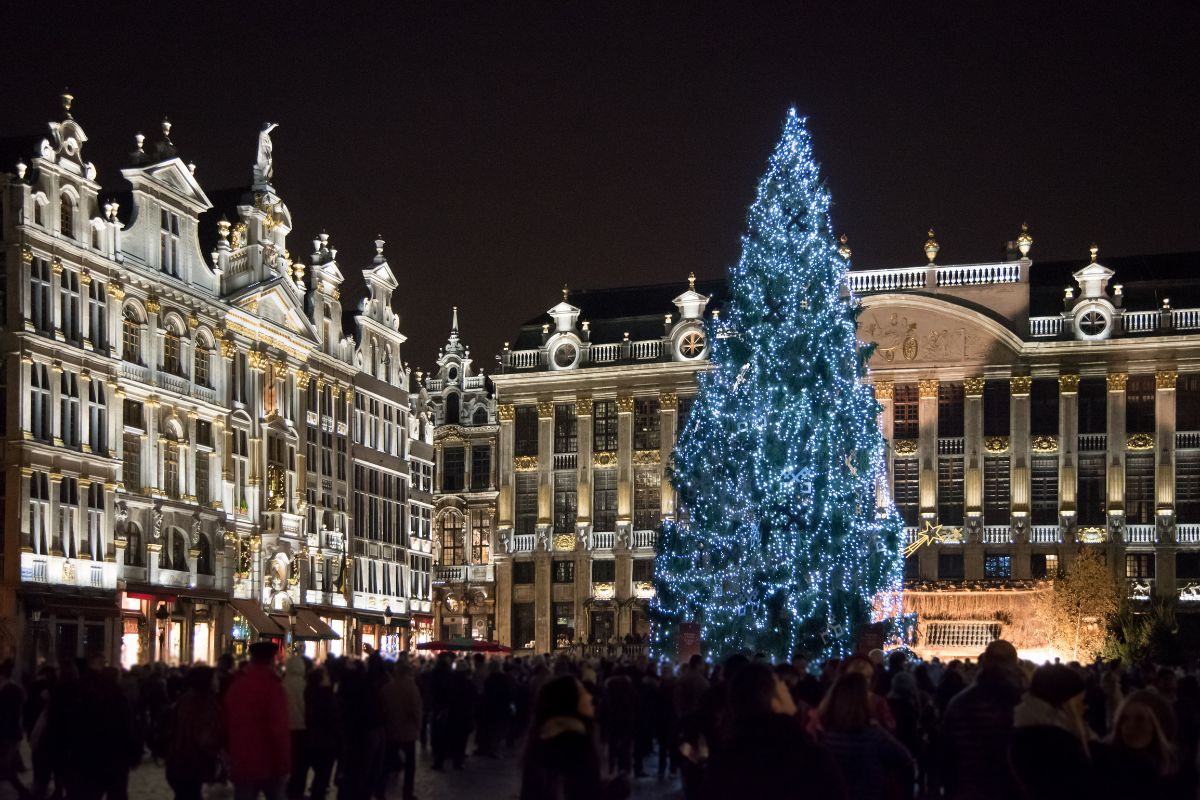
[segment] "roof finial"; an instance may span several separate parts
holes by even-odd
[[[377,234],[377,237],[374,241],[377,256],[382,256],[385,243],[385,240],[383,240],[381,234]]]
[[[135,139],[138,153],[142,153],[145,139],[145,136],[140,132],[135,135]]]
[[[1090,245],[1089,251],[1090,255],[1091,263],[1097,263],[1099,247],[1094,243]]]
[[[567,302],[569,291],[568,285],[564,283],[562,290],[562,294],[563,302]]]
[[[162,128],[164,139],[167,143],[170,143],[170,132],[173,125],[165,115],[162,122]]]
[[[842,233],[839,238],[839,243],[838,252],[841,257],[846,260],[849,260],[851,253],[851,249],[848,244],[848,236],[846,233]]]
[[[928,239],[924,246],[924,252],[928,259],[930,264],[933,264],[937,254],[940,250],[940,246],[936,240],[934,230],[931,226],[928,231]]]
[[[696,280],[694,272],[690,272],[688,278],[689,290],[694,291],[695,289],[695,284]]]
[[[1020,233],[1017,240],[1018,249],[1022,256],[1026,258],[1033,245],[1033,239],[1030,233],[1027,222],[1023,222],[1020,229]]]
[[[61,96],[61,102],[65,115],[68,119],[72,119],[71,110],[74,97],[65,88]]]
[[[456,332],[459,330],[458,311],[457,305],[452,308],[452,332]]]

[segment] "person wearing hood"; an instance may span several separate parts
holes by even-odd
[[[1014,711],[1014,731],[1011,749],[1011,759],[1014,771],[1029,800],[1062,800],[1095,796],[1092,788],[1087,727],[1083,717],[1086,683],[1074,670],[1062,664],[1045,664],[1033,673],[1029,691]]]
[[[309,765],[307,750],[305,715],[306,661],[301,654],[293,654],[287,660],[282,681],[287,701],[289,728],[292,747],[292,767],[287,786],[287,795],[290,800],[300,800],[304,797],[307,781]]]

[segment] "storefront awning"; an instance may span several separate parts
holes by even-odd
[[[303,608],[295,608],[294,640],[302,641],[337,640],[341,638],[334,630],[309,609]],[[290,618],[284,615],[274,614],[270,618],[285,631],[293,630]]]
[[[251,599],[234,599],[229,601],[231,606],[246,619],[249,624],[261,635],[276,637],[286,635],[286,626],[281,626],[265,613],[257,602]]]

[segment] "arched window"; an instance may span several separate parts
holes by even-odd
[[[486,408],[481,406],[476,408],[473,415],[473,424],[478,425],[483,425],[487,424],[488,416]]]
[[[132,307],[127,307],[124,313],[122,325],[122,343],[123,347],[122,354],[123,360],[136,364],[142,364],[141,335],[141,321]]]
[[[176,320],[172,319],[166,326],[163,339],[163,371],[173,375],[183,375],[181,359],[182,333]]]
[[[197,339],[194,354],[194,360],[193,379],[198,386],[211,387],[210,360],[212,353],[212,348],[206,340]]]
[[[177,570],[184,571],[188,570],[187,555],[188,557],[187,536],[182,530],[175,529],[172,536],[172,567]]]
[[[75,237],[74,229],[75,215],[75,204],[71,196],[67,193],[63,192],[60,199],[60,231],[62,235],[71,238]]]
[[[465,565],[463,534],[463,519],[461,515],[456,513],[445,514],[442,520],[442,543],[441,565],[447,566]]]
[[[198,548],[199,552],[197,560],[197,573],[204,575],[213,575],[212,558],[212,548],[207,535],[201,534],[199,538]]]
[[[143,566],[142,541],[142,535],[139,527],[136,523],[128,522],[125,527],[125,533],[126,543],[124,555],[124,562],[126,566],[130,566],[139,567]]]
[[[458,424],[460,420],[460,396],[456,393],[451,393],[446,396],[445,407],[445,424]]]

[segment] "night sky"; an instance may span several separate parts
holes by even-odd
[[[328,229],[344,273],[357,279],[379,233],[402,285],[395,298],[413,367],[428,368],[448,330],[451,305],[459,305],[463,334],[480,366],[494,370],[493,355],[523,321],[558,302],[560,285],[587,288],[719,277],[736,258],[747,207],[790,103],[810,116],[816,151],[835,201],[835,226],[849,234],[858,267],[921,264],[926,227],[936,226],[942,264],[991,260],[1027,218],[1035,238],[1034,259],[1085,258],[1094,239],[1104,255],[1200,250],[1200,105],[1198,101],[1200,3],[1127,3],[1120,12],[1096,11],[1101,4],[1019,4],[815,3],[446,2],[419,4],[212,4],[230,13],[182,12],[183,4],[26,3],[6,8],[3,135],[44,131],[65,85],[76,97],[74,113],[91,138],[85,149],[106,187],[123,188],[119,175],[139,129],[153,141],[164,113],[174,123],[172,138],[208,190],[248,184],[259,124],[275,120],[275,186],[293,214],[292,256],[307,259],[314,233]]]

